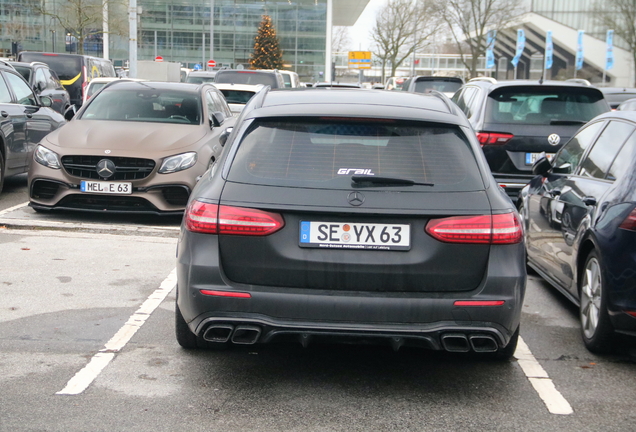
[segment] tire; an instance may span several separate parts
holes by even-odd
[[[175,333],[177,341],[182,348],[187,349],[195,349],[200,348],[199,342],[197,337],[189,328],[178,306],[175,302]]]
[[[607,353],[612,351],[615,335],[613,326],[612,326],[607,308],[607,300],[608,294],[604,281],[601,260],[596,250],[592,250],[587,257],[579,281],[580,303],[579,313],[581,324],[581,332],[584,343],[588,350],[595,353]]]
[[[4,158],[2,152],[0,152],[0,193],[1,193],[3,188],[5,175],[5,163]]]

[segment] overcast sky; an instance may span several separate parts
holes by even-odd
[[[386,4],[387,0],[369,0],[369,2],[357,21],[355,25],[349,28],[349,34],[352,41],[351,50],[359,50],[366,51],[371,49],[371,42],[369,35],[374,24],[377,12],[382,6]]]

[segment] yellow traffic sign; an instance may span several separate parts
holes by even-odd
[[[371,57],[372,53],[369,51],[348,51],[348,60],[349,68],[360,69],[371,69]]]

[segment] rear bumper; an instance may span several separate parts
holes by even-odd
[[[432,349],[443,349],[445,336],[456,335],[459,341],[464,338],[470,343],[472,335],[493,337],[499,347],[505,346],[518,326],[525,291],[526,273],[523,244],[492,247],[486,277],[474,291],[438,292],[353,292],[243,285],[228,282],[219,267],[217,237],[182,231],[178,249],[177,264],[179,308],[190,328],[195,334],[203,336],[213,324],[232,330],[224,331],[231,338],[237,327],[258,326],[258,338],[253,342],[270,342],[281,336],[295,335],[299,337],[334,336],[394,339],[405,342],[414,342]],[[454,306],[456,300],[504,300],[503,306]],[[250,298],[237,298],[202,294],[201,290],[248,293]]]

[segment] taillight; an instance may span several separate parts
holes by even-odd
[[[271,234],[281,229],[284,225],[284,221],[281,215],[254,209],[218,205],[205,203],[193,200],[185,211],[185,224],[187,229],[192,232],[212,234],[246,235],[263,236]]]
[[[461,216],[430,220],[425,229],[428,234],[439,241],[453,243],[498,244],[513,244],[521,242],[523,237],[521,225],[515,212],[502,214],[473,216]]]
[[[515,136],[513,134],[505,133],[479,132],[477,132],[477,138],[481,146],[488,145],[504,145],[509,141]]]
[[[623,229],[632,231],[636,231],[636,207],[625,219],[621,224],[621,225],[618,227]]]

